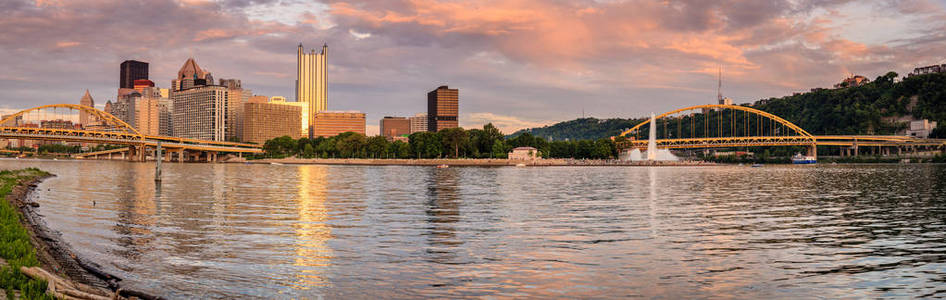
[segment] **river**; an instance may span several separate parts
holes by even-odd
[[[38,167],[58,175],[41,183],[33,196],[50,228],[60,231],[76,252],[122,278],[126,287],[174,298],[413,298],[417,297],[614,298],[643,297],[688,298],[849,298],[946,296],[946,165],[872,165],[657,167],[458,167],[358,166],[202,164],[165,163],[163,181],[155,184],[153,162],[0,160],[0,168]]]

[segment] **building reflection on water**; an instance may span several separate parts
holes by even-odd
[[[155,182],[149,174],[155,172],[147,164],[131,164],[130,167],[122,169],[122,175],[126,180],[119,181],[117,204],[117,219],[113,229],[116,234],[114,241],[119,247],[111,252],[116,255],[134,261],[138,260],[142,253],[147,253],[151,243],[156,239],[151,229],[155,224],[156,203]],[[95,177],[89,176],[79,176],[81,184],[86,184],[81,181],[99,180]],[[108,199],[92,199],[105,203]],[[89,185],[94,185],[94,182],[88,182]]]
[[[298,289],[305,289],[330,285],[330,281],[324,276],[327,269],[331,264],[333,253],[327,243],[332,237],[331,229],[327,223],[328,211],[326,204],[326,194],[327,166],[299,166],[298,171],[298,221],[295,225],[295,231],[297,239],[295,252],[296,256],[294,265],[302,269],[296,274]]]
[[[455,247],[463,243],[456,235],[456,223],[460,220],[458,178],[459,169],[441,169],[431,168],[427,182],[427,191],[426,212],[429,231],[426,235],[430,246],[427,251],[430,256],[430,260],[437,263],[449,263],[457,258]]]

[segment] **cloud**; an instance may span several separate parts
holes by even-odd
[[[460,88],[461,124],[476,128],[489,121],[506,131],[580,117],[582,111],[597,117],[632,117],[715,101],[717,68],[723,68],[723,93],[741,103],[834,84],[850,72],[872,77],[892,70],[904,74],[917,65],[941,63],[946,46],[946,10],[942,2],[923,0],[884,1],[814,0],[780,1],[771,0],[569,1],[519,0],[407,0],[377,1],[229,0],[225,1],[171,0],[135,1],[107,0],[61,1],[7,0],[0,3],[0,62],[6,75],[0,75],[0,107],[23,108],[54,103],[75,103],[87,87],[99,103],[115,99],[119,63],[129,58],[151,62],[150,77],[160,86],[167,86],[182,63],[190,56],[217,78],[239,78],[254,94],[294,96],[296,47],[301,42],[308,48],[329,44],[329,109],[365,111],[369,116],[408,115],[426,111],[426,93],[442,84]]]
[[[521,129],[545,126],[555,122],[553,121],[547,121],[543,122],[523,120],[514,116],[502,115],[486,112],[488,113],[477,113],[463,114],[460,119],[461,121],[461,127],[468,129],[480,129],[484,124],[491,123],[505,134],[510,134]]]

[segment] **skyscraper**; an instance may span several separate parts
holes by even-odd
[[[179,91],[199,86],[212,85],[214,82],[211,73],[201,69],[193,58],[189,58],[179,71],[176,79],[172,80],[172,84],[171,91]]]
[[[314,131],[310,129],[315,123],[315,118],[310,117],[316,115],[316,113],[327,109],[327,87],[326,72],[327,66],[326,61],[327,45],[323,45],[321,53],[316,53],[314,48],[309,54],[305,53],[303,45],[300,43],[298,47],[297,60],[296,101],[308,103],[309,124],[310,128],[309,133]]]
[[[218,141],[223,141],[228,137],[227,130],[232,128],[230,106],[228,105],[230,89],[224,86],[213,85],[214,81],[210,73],[200,68],[196,63],[193,58],[189,58],[178,72],[177,78],[172,81],[171,102],[171,130],[174,136],[188,138]]]
[[[85,93],[80,100],[80,105],[91,107],[94,107],[94,100],[91,96],[89,90],[86,90]],[[92,118],[87,112],[81,110],[79,118],[80,117],[79,121],[80,125],[85,126],[89,125]]]
[[[131,89],[134,88],[134,81],[141,79],[148,79],[148,71],[149,63],[132,60],[127,60],[120,64],[120,84],[119,88]]]
[[[171,123],[174,136],[186,138],[219,141],[225,141],[226,135],[228,110],[226,103],[228,99],[228,89],[221,86],[212,85],[210,86],[201,86],[180,91],[173,92],[171,97],[172,107],[171,111],[172,117]]]
[[[428,93],[428,130],[434,132],[448,128],[454,128],[459,127],[458,122],[458,89],[449,89],[448,86],[441,86],[436,89]]]

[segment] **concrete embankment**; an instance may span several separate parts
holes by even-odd
[[[258,164],[303,164],[326,165],[375,165],[379,166],[388,165],[419,166],[437,166],[441,165],[456,166],[515,166],[521,164],[527,166],[698,166],[715,164],[699,161],[658,161],[654,162],[644,161],[637,162],[616,160],[591,160],[557,159],[519,160],[497,159],[355,159],[313,159],[291,158],[283,158],[279,159],[264,159],[245,161],[245,163]]]
[[[30,235],[29,240],[36,252],[36,256],[40,263],[40,267],[22,267],[20,271],[34,278],[43,280],[47,282],[47,289],[46,293],[56,298],[73,299],[163,299],[140,291],[121,289],[121,279],[102,270],[102,268],[94,263],[80,258],[62,238],[60,233],[49,228],[37,210],[39,204],[30,200],[30,193],[34,191],[40,181],[55,175],[47,174],[19,182],[5,199],[21,214],[20,222]]]

